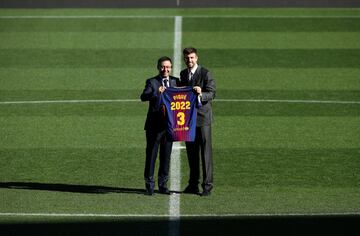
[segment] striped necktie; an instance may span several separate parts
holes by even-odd
[[[189,83],[191,81],[193,77],[193,74],[190,70],[189,77]]]

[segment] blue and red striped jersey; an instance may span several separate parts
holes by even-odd
[[[161,95],[161,103],[164,108],[164,111],[167,118],[167,132],[172,140],[173,141],[194,141],[196,132],[196,122],[198,97],[193,91],[192,87],[188,86],[189,87],[176,87],[178,88],[171,87],[167,88]]]

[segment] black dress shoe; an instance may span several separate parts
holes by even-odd
[[[204,190],[201,194],[202,197],[210,196],[211,194],[212,193],[208,190]]]
[[[159,193],[161,194],[165,194],[169,195],[170,193],[169,189],[165,187],[159,187]]]
[[[196,186],[192,186],[188,185],[183,192],[184,193],[193,194],[197,194],[198,196],[199,192],[199,188]]]
[[[151,196],[154,195],[154,189],[148,188],[147,187],[145,195]]]

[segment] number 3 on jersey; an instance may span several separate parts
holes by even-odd
[[[177,115],[178,121],[177,119],[177,124],[180,125],[184,125],[185,123],[185,116],[184,112],[178,112]]]

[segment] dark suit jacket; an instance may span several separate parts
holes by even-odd
[[[188,76],[189,78],[188,69],[185,69],[180,72],[180,86],[197,86],[201,87],[202,91],[202,99],[201,97],[202,106],[198,109],[197,116],[197,127],[211,125],[213,120],[212,107],[211,101],[215,98],[216,89],[215,82],[212,76],[208,70],[202,66],[198,65],[198,67],[193,76],[192,80],[189,83]]]
[[[152,130],[157,131],[164,130],[166,127],[165,117],[159,104],[160,95],[158,91],[160,86],[162,86],[162,78],[158,75],[154,77],[146,80],[145,87],[140,97],[141,101],[149,101],[149,105],[144,130]],[[173,76],[169,76],[169,83],[170,87],[175,87],[179,83],[179,79]]]

